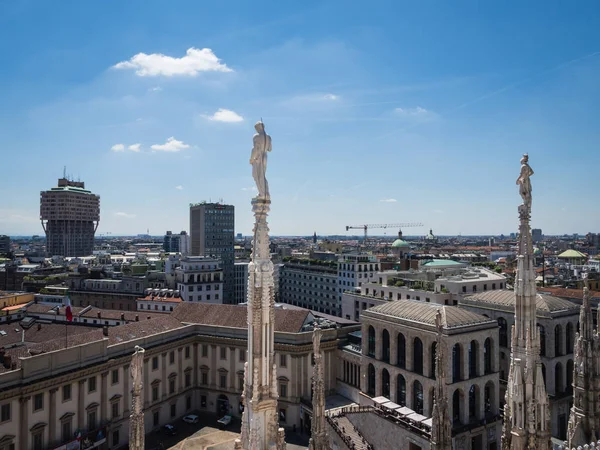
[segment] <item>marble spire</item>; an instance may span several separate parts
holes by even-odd
[[[132,378],[132,406],[129,425],[129,448],[133,450],[144,450],[145,446],[144,411],[143,410],[143,382],[144,356],[145,350],[136,345],[134,354],[133,354],[130,366],[130,374]]]
[[[442,338],[442,322],[441,309],[438,309],[435,320],[437,330],[435,362],[435,391],[432,418],[431,450],[452,450],[451,419],[449,415],[448,399],[446,389],[446,366],[447,362],[445,345]]]
[[[593,318],[590,301],[590,294],[587,274],[583,274],[585,285],[583,292],[583,300],[580,310],[580,328],[575,340],[575,356],[573,372],[573,404],[570,413],[567,436],[569,448],[577,448],[599,439],[600,427],[600,339],[599,330],[593,328]]]
[[[257,185],[258,195],[252,199],[252,208],[255,218],[252,246],[252,256],[248,268],[249,275],[248,286],[248,357],[245,366],[243,398],[244,409],[242,420],[241,438],[235,441],[235,449],[254,450],[285,450],[284,430],[279,425],[277,406],[278,395],[274,343],[274,282],[273,273],[274,267],[270,257],[270,241],[267,220],[271,202],[266,175],[267,152],[271,152],[271,138],[266,134],[263,122],[259,122],[255,127],[257,132],[253,139],[253,146],[250,161],[253,167],[253,176]]]
[[[313,351],[315,362],[312,379],[313,393],[312,404],[313,414],[311,426],[311,437],[309,443],[309,450],[330,450],[329,439],[327,433],[327,427],[325,415],[325,387],[324,378],[323,357],[320,350],[320,343],[322,332],[320,328],[315,325],[313,332]]]
[[[547,450],[551,449],[550,414],[549,402],[542,373],[542,366],[540,358],[540,337],[536,319],[536,275],[533,258],[533,248],[530,225],[532,194],[530,178],[534,173],[528,163],[528,155],[524,155],[521,161],[521,171],[516,183],[523,202],[518,208],[520,221],[519,230],[519,244],[517,260],[517,270],[515,280],[515,323],[512,329],[510,370],[506,394],[506,401],[502,439],[502,450]]]

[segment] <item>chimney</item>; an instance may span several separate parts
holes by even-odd
[[[139,321],[139,315],[136,314],[135,319],[136,322]]]
[[[38,322],[37,326],[37,330],[40,331],[42,327],[40,322],[39,324]]]
[[[98,311],[97,314],[97,316],[100,320],[101,318],[101,311]]]
[[[107,337],[108,337],[109,333],[108,328],[108,326],[104,326],[103,329],[103,335]]]
[[[151,316],[147,316],[147,319],[150,320],[151,318]]]
[[[3,364],[6,369],[10,369],[12,364],[11,357],[10,355],[4,355]]]
[[[4,357],[5,359],[6,352],[4,347],[1,347],[0,350],[0,363],[1,365],[4,361]]]
[[[121,320],[124,321],[125,321],[125,317],[124,313],[121,313]]]

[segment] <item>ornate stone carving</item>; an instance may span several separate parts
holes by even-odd
[[[309,442],[309,450],[329,450],[330,448],[325,415],[325,391],[323,358],[320,349],[320,344],[322,333],[321,329],[315,325],[313,332],[312,338],[315,363],[313,370],[313,394],[312,403],[313,415],[311,425],[311,438]]]
[[[132,414],[130,415],[129,434],[129,445],[131,450],[143,450],[145,443],[144,417],[143,410],[143,382],[144,356],[145,350],[139,346],[135,346],[135,351],[132,357],[130,368],[130,373],[132,380]]]

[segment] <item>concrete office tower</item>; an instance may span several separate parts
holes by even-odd
[[[217,203],[207,203],[190,204],[190,222],[191,256],[206,256],[220,259],[223,272],[223,303],[234,304],[234,285],[235,281],[234,268],[234,206]]]
[[[47,256],[87,256],[92,255],[94,246],[94,237],[100,218],[100,197],[85,189],[84,182],[75,182],[64,177],[58,180],[58,186],[46,191],[41,192],[40,205],[40,219],[47,238],[46,250]]]

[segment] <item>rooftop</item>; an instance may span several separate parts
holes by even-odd
[[[435,318],[439,309],[442,314],[442,324],[444,329],[451,329],[474,325],[487,324],[491,324],[496,325],[495,321],[484,316],[458,307],[441,305],[409,300],[395,300],[366,310],[363,315],[373,317],[389,316],[418,324],[424,324],[435,328]]]
[[[558,255],[558,258],[582,258],[587,259],[587,255],[583,253],[576,250],[570,249],[569,249]]]

